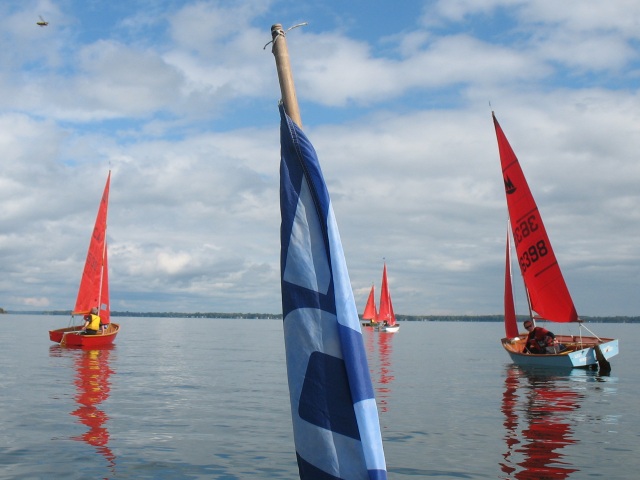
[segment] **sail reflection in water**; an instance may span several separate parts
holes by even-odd
[[[373,327],[363,325],[362,329],[367,353],[372,381],[374,385],[379,412],[384,413],[389,409],[389,400],[391,396],[391,384],[395,378],[392,362],[393,340],[394,334],[384,332],[376,333]]]
[[[108,462],[110,467],[115,467],[115,456],[108,447],[109,433],[105,425],[108,418],[106,414],[97,407],[101,403],[108,398],[110,390],[110,377],[113,372],[109,365],[110,348],[82,350],[76,359],[77,375],[75,382],[77,389],[76,401],[79,407],[71,414],[78,417],[81,423],[90,429],[83,434],[72,439],[81,440],[94,447]]]
[[[574,412],[580,408],[584,396],[573,389],[570,375],[555,375],[550,372],[528,370],[515,366],[510,366],[506,373],[502,407],[505,418],[505,442],[507,448],[501,468],[507,479],[565,479],[578,470],[564,461],[562,450],[566,445],[576,444],[578,440],[574,436],[572,424],[576,417]]]
[[[95,448],[97,452],[105,458],[110,472],[115,473],[116,457],[108,445],[110,435],[105,423],[110,419],[105,412],[99,409],[99,405],[108,399],[111,387],[110,376],[114,373],[110,366],[110,356],[112,352],[113,345],[103,347],[99,349],[74,349],[62,348],[56,345],[50,349],[52,355],[59,356],[73,356],[75,365],[76,376],[74,382],[76,389],[75,399],[78,407],[70,414],[76,417],[80,423],[88,427],[87,431],[81,435],[73,436],[72,440],[81,441]]]

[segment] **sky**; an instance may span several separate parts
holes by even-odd
[[[108,223],[111,305],[112,311],[281,313],[279,248],[279,85],[270,45],[272,24],[280,23],[285,29],[306,21],[308,25],[290,30],[286,37],[304,130],[318,153],[338,224],[358,311],[362,311],[372,284],[379,295],[383,265],[386,261],[395,313],[407,315],[481,315],[502,313],[507,209],[491,113],[493,109],[526,174],[580,316],[640,315],[640,3],[630,0],[458,0],[389,2],[377,0],[264,0],[204,1],[8,0],[0,3],[0,231],[0,307],[10,310],[69,310],[73,307],[101,194],[109,171],[112,175]],[[45,28],[35,25],[40,16],[50,23]],[[519,293],[519,314],[527,309]]]

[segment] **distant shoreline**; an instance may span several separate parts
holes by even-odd
[[[201,318],[224,319],[282,319],[282,314],[254,313],[194,312],[196,313],[172,312],[123,312],[111,311],[111,317],[145,317],[168,318]],[[429,322],[451,322],[455,321],[472,322],[503,322],[503,315],[395,315],[398,322],[416,321]],[[582,316],[582,320],[586,323],[640,323],[640,316]],[[2,313],[22,315],[58,315],[71,316],[71,311],[13,311],[0,309]],[[529,317],[519,315],[519,320],[523,321]]]

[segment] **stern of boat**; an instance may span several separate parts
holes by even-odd
[[[619,354],[619,350],[618,339],[613,339],[600,344],[600,349],[604,356],[607,360]]]

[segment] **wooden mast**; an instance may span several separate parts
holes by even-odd
[[[290,63],[285,33],[282,28],[282,24],[275,24],[271,26],[272,42],[272,52],[275,58],[278,76],[281,92],[281,96],[285,111],[290,118],[302,129],[302,124]]]

